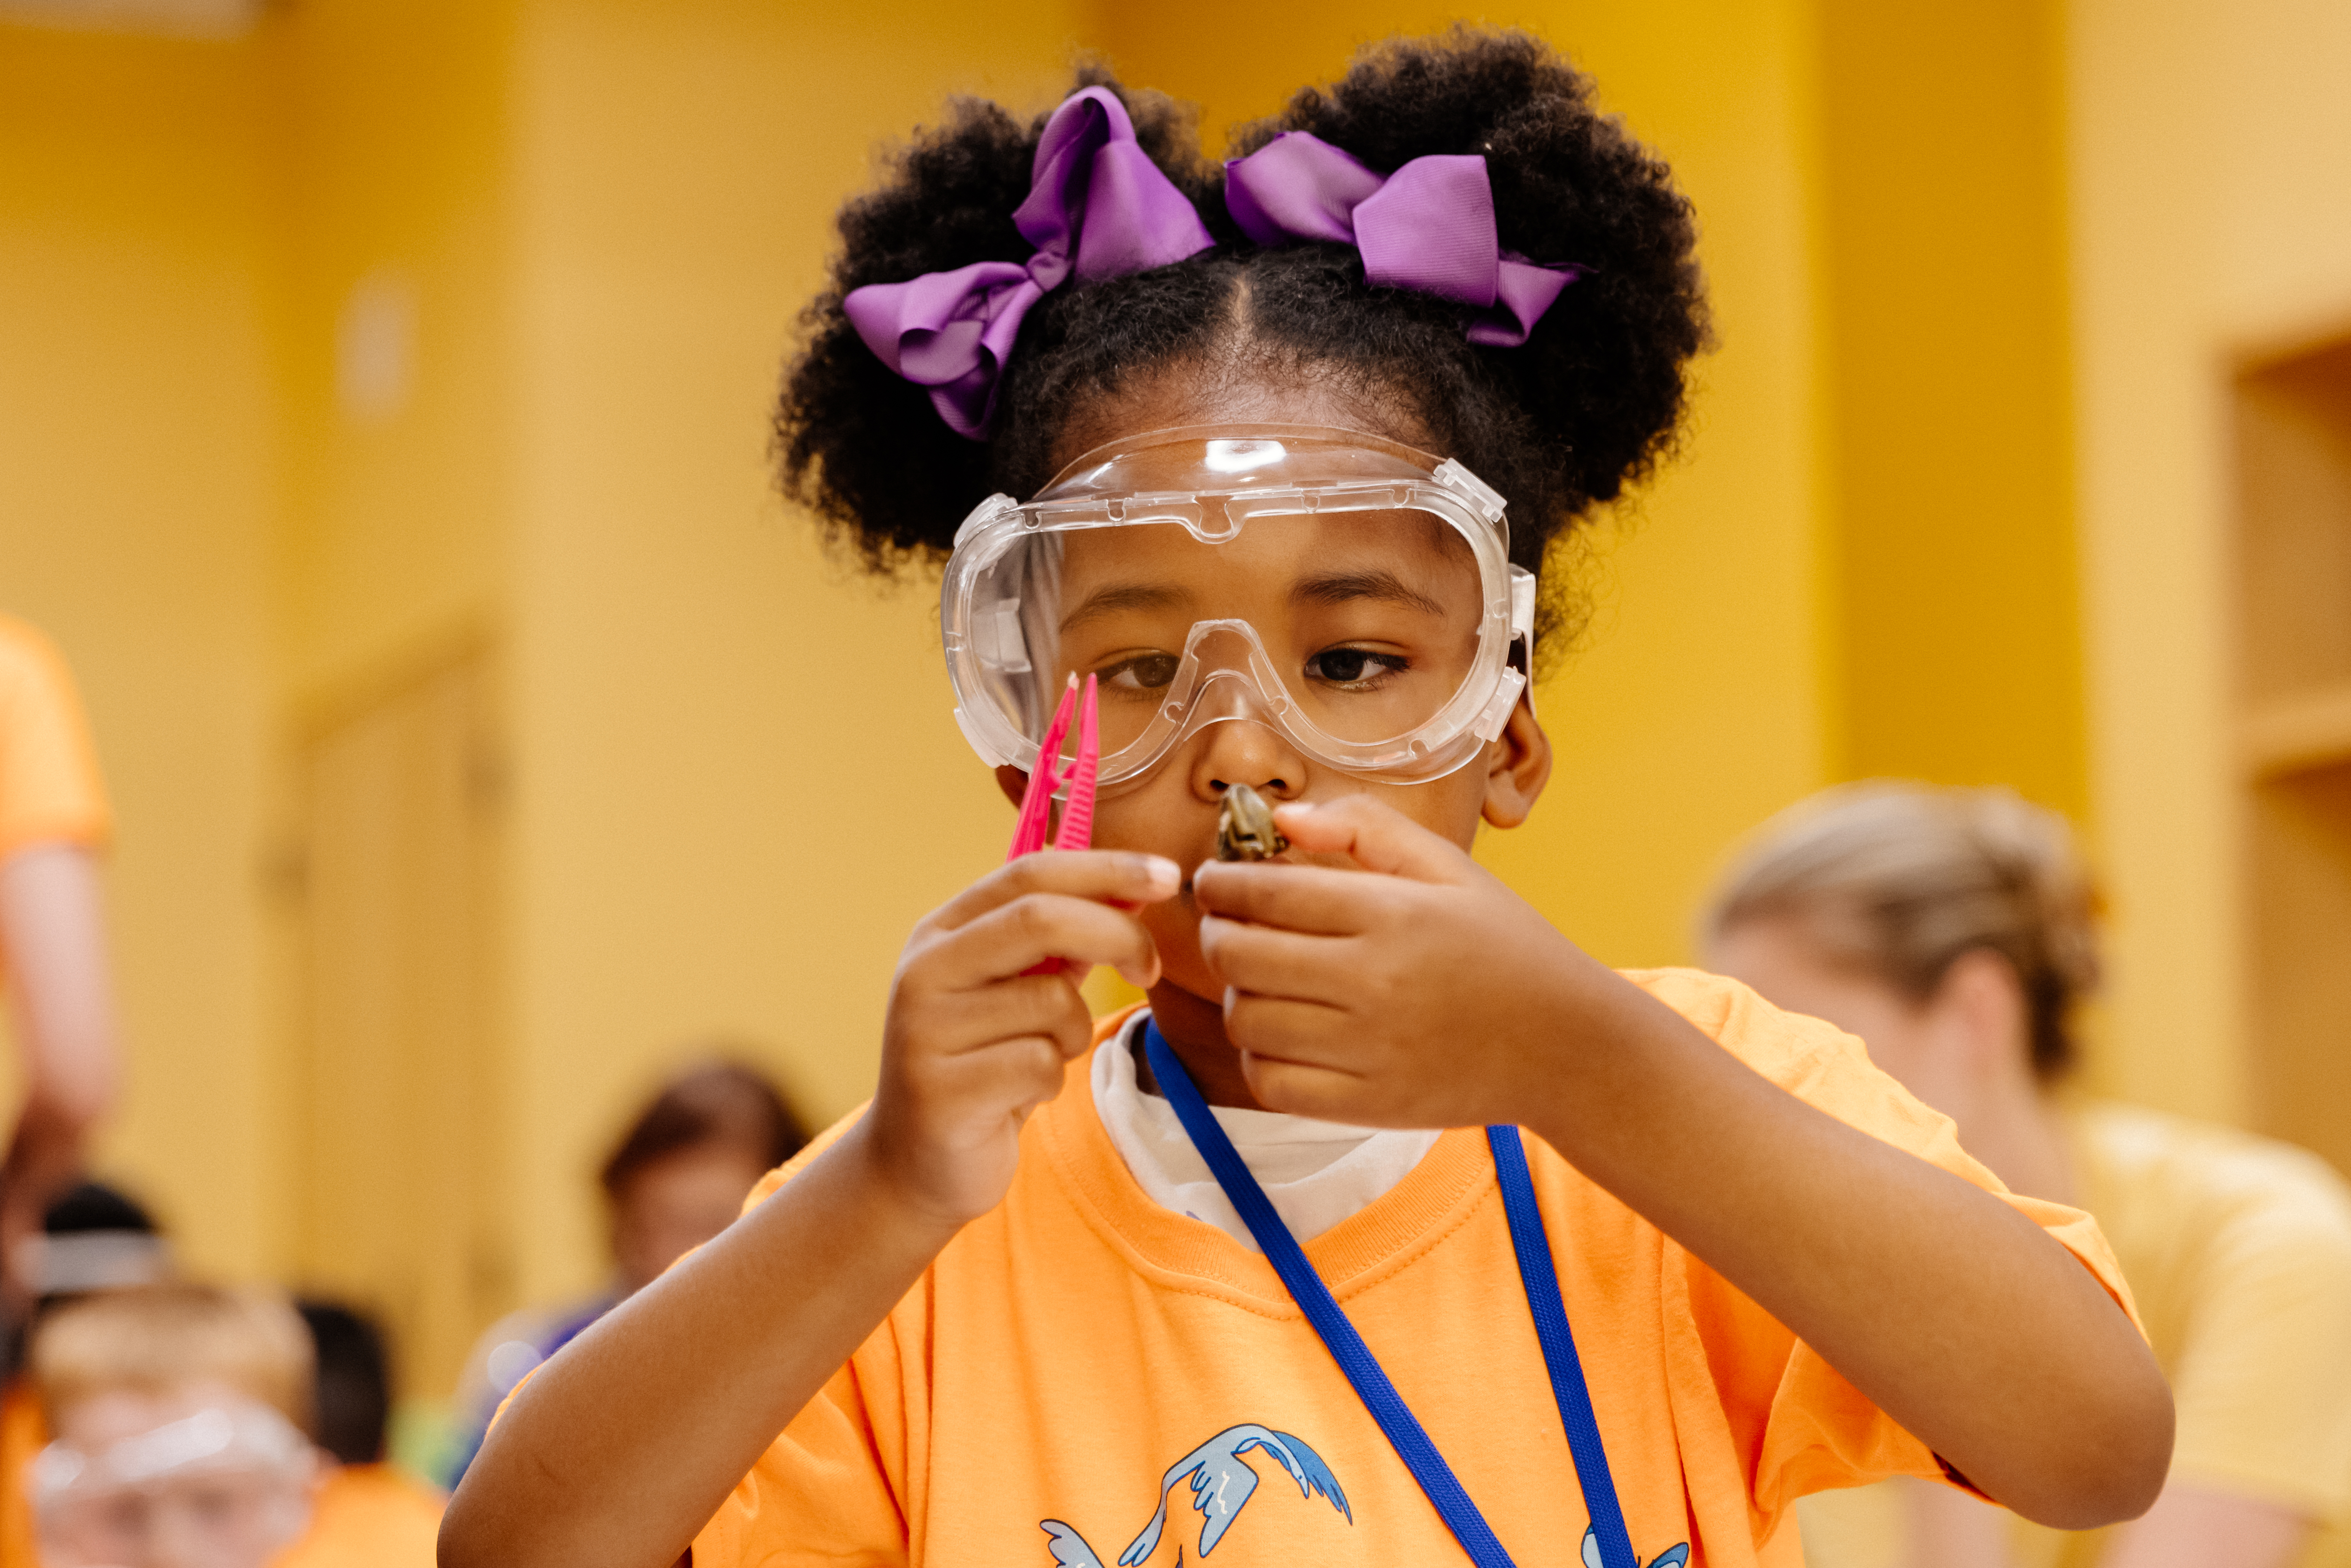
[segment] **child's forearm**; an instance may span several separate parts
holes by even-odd
[[[2086,1528],[2137,1515],[2154,1500],[2170,1458],[2170,1396],[2143,1341],[2089,1272],[2059,1244],[2005,1201],[1816,1110],[1752,1071],[1660,1002],[1595,966],[1571,982],[1581,1045],[1557,1054],[1572,1065],[1526,1123],[1577,1166],[1698,1256],[1813,1347],[1879,1406],[1990,1495],[2028,1518],[2063,1528]]]
[[[760,1455],[914,1284],[956,1229],[903,1200],[879,1173],[862,1122],[758,1209],[583,1333],[528,1382],[496,1426],[449,1506],[438,1556],[445,1568],[669,1568]]]

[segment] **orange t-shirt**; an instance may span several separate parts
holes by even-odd
[[[109,815],[98,768],[69,674],[52,645],[39,632],[21,622],[0,615],[0,861],[33,843],[55,841],[93,845],[107,836]]]
[[[0,1397],[0,1568],[37,1568],[39,1558],[26,1478],[28,1468],[48,1440],[44,1414],[28,1379],[20,1376],[11,1381]]]
[[[695,1568],[823,1563],[1172,1563],[1216,1555],[1223,1568],[1331,1563],[1428,1565],[1465,1557],[1265,1260],[1215,1228],[1158,1207],[1132,1178],[1095,1113],[1081,1057],[1061,1096],[1026,1123],[1019,1170],[1003,1203],[963,1231],[730,1495],[694,1544]],[[1782,1528],[1798,1494],[1900,1474],[1939,1475],[1934,1456],[1743,1293],[1531,1137],[1532,1177],[1619,1499],[1644,1565],[1686,1543],[1695,1564],[1799,1563],[1797,1531]],[[1574,1563],[1588,1521],[1524,1294],[1485,1136],[1449,1131],[1396,1187],[1304,1249],[1505,1547],[1522,1563]],[[2003,1196],[2074,1252],[2127,1310],[2126,1287],[2093,1221],[2078,1211],[2008,1194],[1959,1147],[1952,1125],[1869,1064],[1858,1041],[1814,1020],[1779,1012],[1738,984],[1686,970],[1632,976],[1771,1081],[1830,1113]],[[840,1134],[839,1126],[753,1192],[758,1202]]]
[[[329,1472],[318,1489],[310,1526],[302,1539],[274,1561],[271,1568],[432,1568],[436,1560],[438,1529],[445,1503],[439,1494],[403,1475],[390,1463],[340,1467]]]

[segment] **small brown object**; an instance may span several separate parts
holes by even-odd
[[[1285,852],[1290,845],[1275,825],[1270,807],[1254,789],[1241,782],[1229,785],[1221,801],[1216,848],[1217,859],[1227,862],[1252,862],[1270,859]]]

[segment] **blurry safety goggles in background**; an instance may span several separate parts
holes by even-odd
[[[959,725],[985,761],[1032,770],[1055,705],[1071,677],[1099,677],[1102,790],[1134,782],[1205,727],[1229,720],[1263,724],[1311,760],[1368,779],[1423,783],[1458,769],[1502,732],[1531,669],[1535,576],[1510,563],[1503,499],[1461,465],[1360,433],[1314,427],[1212,425],[1149,433],[1082,455],[1028,504],[991,497],[961,525],[943,585],[942,627]]]
[[[43,1449],[29,1467],[28,1482],[47,1568],[255,1568],[294,1542],[308,1526],[316,1458],[311,1443],[277,1411],[259,1404],[241,1404],[209,1409],[89,1451],[59,1441]]]

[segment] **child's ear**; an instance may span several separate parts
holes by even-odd
[[[1513,829],[1524,821],[1545,787],[1552,767],[1552,751],[1548,737],[1534,714],[1530,692],[1514,707],[1503,732],[1488,754],[1483,820],[1496,828]]]
[[[1017,809],[1022,804],[1028,786],[1029,776],[1026,771],[1009,765],[995,768],[994,776],[1001,791],[1008,801]]]

